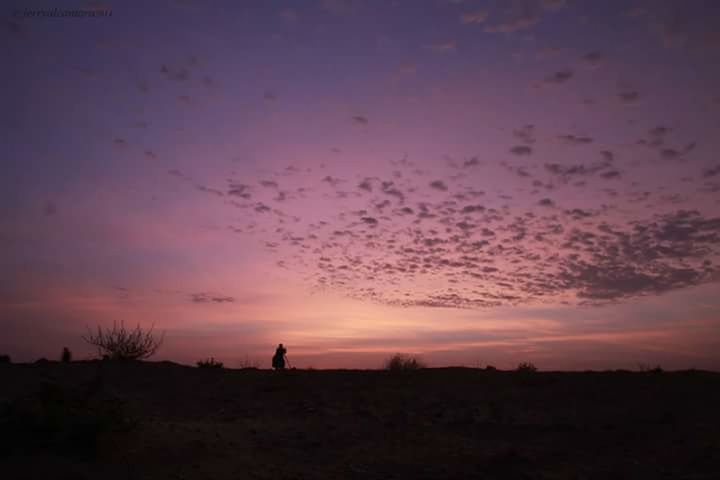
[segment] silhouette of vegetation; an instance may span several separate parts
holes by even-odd
[[[4,355],[0,355],[0,364],[9,364],[13,362],[11,362],[11,358],[9,355],[3,354]]]
[[[224,365],[223,363],[215,360],[213,356],[207,359],[201,360],[196,363],[198,368],[211,369],[222,369]]]
[[[385,369],[392,372],[400,372],[413,371],[425,368],[427,368],[426,364],[416,357],[400,353],[396,353],[385,361]]]
[[[664,372],[660,365],[652,366],[649,364],[643,363],[639,363],[638,366],[639,371],[645,373],[652,373],[659,374]]]
[[[38,450],[45,450],[72,456],[90,457],[96,454],[101,438],[113,432],[122,432],[131,430],[137,423],[127,415],[124,403],[95,387],[95,381],[86,385],[74,388],[48,383],[43,385],[36,391],[28,395],[18,397],[0,407],[0,457],[18,452],[26,453]]]
[[[487,365],[485,368],[486,371],[497,371],[497,368],[491,365]]]
[[[158,339],[153,335],[153,327],[144,332],[139,325],[133,330],[126,329],[122,321],[120,324],[114,323],[112,329],[103,329],[99,325],[95,334],[88,328],[88,333],[81,338],[98,349],[98,353],[103,359],[114,360],[140,360],[149,358],[156,353],[162,344],[164,337],[164,332]]]
[[[64,347],[61,354],[61,362],[64,363],[68,363],[72,362],[72,352],[66,347]]]
[[[244,359],[239,361],[239,368],[242,369],[259,369],[261,364],[261,362],[260,361],[251,359],[246,355]]]
[[[537,372],[537,368],[533,363],[529,362],[523,362],[518,365],[518,366],[516,370],[517,372],[522,373],[533,373]]]

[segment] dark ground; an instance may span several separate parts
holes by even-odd
[[[459,368],[431,369],[398,374],[384,371],[324,371],[206,370],[165,363],[80,362],[67,364],[51,363],[30,365],[0,365],[0,477],[7,479],[290,479],[625,479],[720,479],[720,374],[705,372],[516,373]]]

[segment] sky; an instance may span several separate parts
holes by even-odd
[[[292,366],[307,368],[377,368],[395,351],[416,355],[431,366],[512,367],[530,361],[542,370],[637,369],[640,364],[673,369],[720,367],[720,1],[436,0],[175,1],[92,3],[2,1],[0,60],[5,67],[0,103],[0,351],[19,361],[58,357],[65,345],[81,360],[96,354],[80,337],[88,330],[118,322],[164,332],[164,344],[154,359],[191,364],[210,355],[232,368],[254,363],[268,369],[276,344],[285,343]]]

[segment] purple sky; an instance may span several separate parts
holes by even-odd
[[[640,362],[671,368],[720,368],[720,26],[718,1],[355,1],[348,0],[207,2],[177,1],[108,3],[4,2],[0,53],[6,73],[1,95],[0,258],[0,351],[20,361],[57,357],[65,344],[81,359],[94,354],[79,338],[87,326],[140,323],[166,332],[165,344],[156,358],[189,363],[212,355],[232,367],[253,360],[267,367],[275,344],[285,342],[293,366],[377,368],[391,352],[417,353],[432,366],[493,364],[505,369],[530,360],[542,369],[635,368]],[[102,18],[42,17],[34,10],[113,11]]]

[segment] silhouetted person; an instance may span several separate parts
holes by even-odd
[[[284,347],[282,343],[278,345],[278,346],[272,360],[272,364],[273,368],[278,369],[284,369],[286,361],[285,355],[287,351]]]

